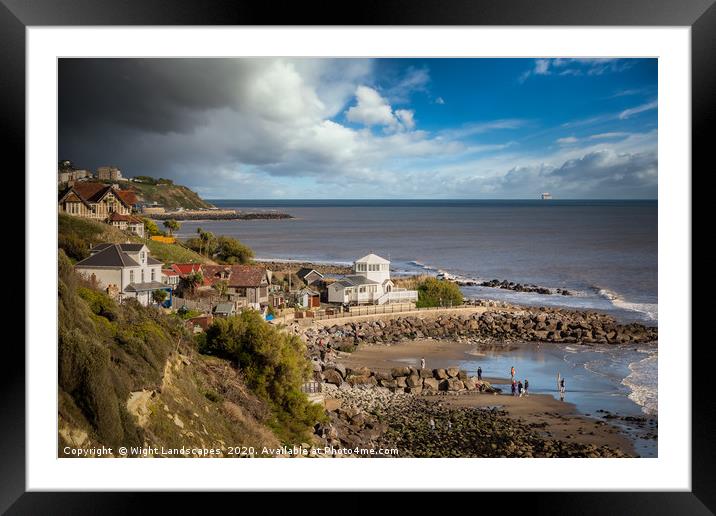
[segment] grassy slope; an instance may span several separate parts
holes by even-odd
[[[142,307],[136,303],[115,304],[104,294],[84,287],[72,270],[69,260],[60,251],[59,262],[59,455],[66,445],[89,450],[103,445],[112,447],[144,445],[163,447],[179,446],[221,448],[236,446],[275,447],[279,441],[265,424],[270,410],[263,402],[250,393],[237,373],[227,361],[198,355],[189,336],[179,320],[156,309]]]
[[[191,262],[212,264],[215,263],[197,253],[178,244],[169,244],[143,239],[131,233],[122,231],[104,223],[60,213],[58,223],[58,231],[60,238],[60,247],[63,247],[63,237],[77,238],[79,242],[89,248],[94,245],[105,242],[121,243],[126,242],[146,243],[153,257],[166,263],[186,263]]]

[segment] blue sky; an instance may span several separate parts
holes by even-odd
[[[94,60],[60,63],[60,156],[86,168],[115,163],[129,176],[143,174],[173,178],[210,198],[536,198],[545,190],[559,198],[657,198],[657,59],[562,59],[342,59]],[[86,73],[98,79],[88,82],[77,92],[77,78]]]

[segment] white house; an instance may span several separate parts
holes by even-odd
[[[390,261],[374,254],[370,254],[355,261],[353,267],[353,273],[331,284],[328,288],[328,299],[329,303],[354,304],[382,304],[394,302],[416,302],[418,298],[418,291],[408,290],[395,287],[390,277]]]
[[[149,256],[149,250],[145,244],[116,244],[106,243],[95,246],[91,251],[91,256],[75,264],[75,271],[111,294],[118,296],[120,301],[127,298],[136,298],[141,304],[146,306],[152,303],[152,293],[156,290],[165,290],[170,294],[172,288],[162,282],[162,262]]]

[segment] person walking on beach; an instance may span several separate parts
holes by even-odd
[[[516,394],[516,383],[514,379],[513,378],[511,386],[511,390],[512,396],[515,396]]]
[[[420,361],[421,367],[421,369],[425,369],[425,364],[426,364],[424,356],[423,358],[422,356]]]
[[[529,385],[528,380],[529,379],[525,379],[524,384],[524,392],[525,396],[527,396],[529,395],[528,390]]]
[[[518,393],[519,397],[522,397],[523,395],[523,385],[521,380],[519,381],[518,382]]]
[[[563,401],[564,401],[565,389],[565,379],[561,377],[559,390],[560,392],[560,400]]]
[[[477,372],[478,381],[482,381],[482,371],[481,367],[478,367]]]

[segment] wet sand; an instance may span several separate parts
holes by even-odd
[[[602,420],[588,417],[579,414],[574,404],[561,401],[548,394],[532,394],[522,398],[512,396],[508,387],[509,379],[484,376],[484,379],[503,388],[505,392],[497,395],[472,393],[452,396],[424,396],[429,400],[456,407],[483,407],[500,406],[512,417],[533,426],[545,436],[561,440],[586,444],[605,445],[620,449],[630,455],[635,455],[634,442],[617,427]],[[398,366],[413,365],[420,368],[420,357],[425,357],[427,369],[456,366],[461,362],[475,359],[476,349],[474,345],[464,342],[428,339],[402,342],[391,346],[365,346],[352,353],[340,353],[338,360],[348,367],[355,368],[364,366],[374,370],[383,370]]]

